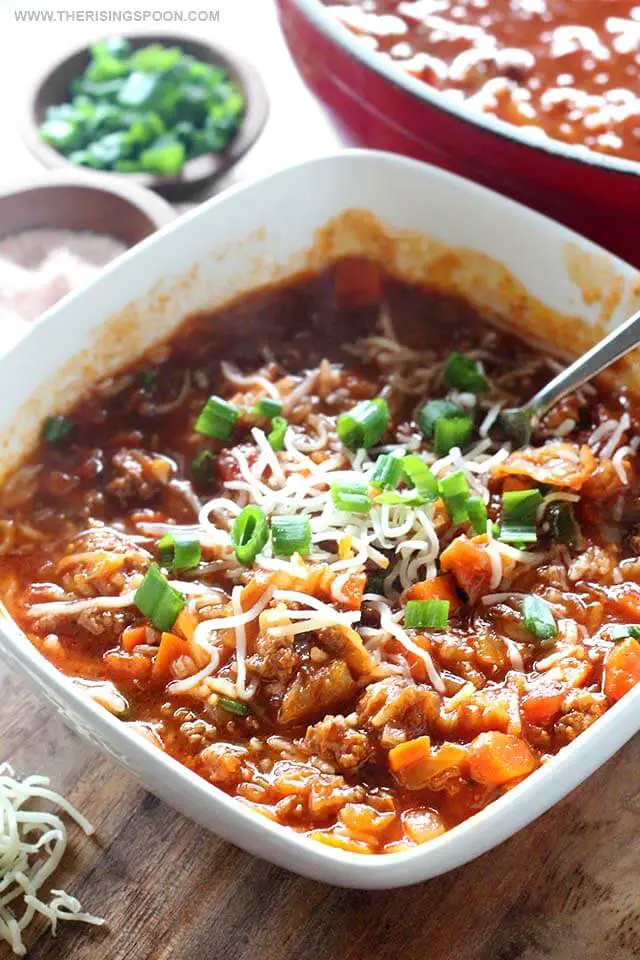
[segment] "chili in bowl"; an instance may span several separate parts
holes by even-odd
[[[635,507],[638,410],[633,381],[603,379],[567,399],[544,418],[526,449],[511,447],[495,426],[499,410],[526,400],[550,375],[559,360],[541,344],[551,334],[556,344],[596,340],[601,326],[625,317],[638,280],[632,269],[543,219],[460,180],[398,158],[355,153],[306,164],[222,199],[138,249],[39,327],[45,340],[74,309],[92,319],[50,358],[68,395],[64,404],[37,388],[19,425],[24,441],[2,488],[2,599],[21,635],[2,639],[12,661],[35,671],[40,683],[92,732],[180,807],[248,848],[318,877],[354,885],[389,886],[433,875],[483,850],[538,814],[607,757],[637,727],[634,686],[640,678],[640,597]],[[289,234],[274,222],[261,232],[247,230],[262,190],[283,198],[310,181],[326,185]],[[540,262],[536,279],[515,243],[524,224]],[[473,252],[481,224],[490,208],[499,238]],[[85,342],[94,365],[87,382],[78,379],[73,357]],[[13,354],[15,368],[42,349],[33,333]],[[227,247],[210,248],[213,223],[230,222]],[[144,299],[172,259],[177,277]],[[591,267],[591,288],[576,285],[580,262]],[[8,406],[16,410],[25,385],[12,381]],[[378,189],[382,181],[395,187],[393,210]],[[121,344],[112,352],[114,323],[121,333]],[[237,289],[216,289],[225,276]]]

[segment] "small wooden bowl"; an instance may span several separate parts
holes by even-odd
[[[269,110],[269,103],[266,89],[258,71],[242,57],[221,46],[180,34],[150,34],[127,36],[134,49],[156,42],[166,45],[175,45],[204,62],[222,66],[242,89],[246,102],[246,110],[241,126],[224,151],[218,154],[211,153],[188,161],[179,177],[165,177],[142,173],[123,174],[100,171],[100,175],[134,182],[157,192],[174,202],[186,200],[201,193],[242,158],[254,144],[265,125]],[[39,129],[48,107],[68,101],[70,82],[85,71],[90,59],[90,49],[86,46],[71,53],[47,68],[30,89],[23,126],[23,139],[32,153],[45,167],[81,169],[40,138]],[[91,176],[95,171],[87,170]]]
[[[90,232],[110,236],[130,248],[175,218],[175,211],[166,201],[136,184],[123,182],[112,176],[95,173],[90,177],[80,168],[42,176],[0,191],[0,238],[32,229],[51,228]]]

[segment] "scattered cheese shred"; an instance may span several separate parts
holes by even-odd
[[[31,775],[20,781],[9,764],[0,764],[0,939],[6,941],[17,956],[25,956],[26,950],[22,935],[32,922],[37,912],[49,919],[54,936],[58,920],[73,920],[101,926],[105,920],[84,912],[78,900],[61,890],[51,889],[51,898],[48,903],[40,897],[41,891],[61,862],[67,846],[67,831],[64,821],[57,813],[39,808],[42,800],[61,810],[74,820],[88,835],[94,833],[91,824],[70,804],[60,795],[49,789],[49,781],[47,777]]]

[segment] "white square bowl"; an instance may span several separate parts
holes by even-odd
[[[514,329],[537,339],[551,335],[564,349],[579,349],[625,318],[636,303],[640,276],[628,265],[553,222],[476,185],[432,167],[384,153],[347,151],[303,164],[226,193],[148,239],[109,268],[89,287],[65,299],[0,361],[0,480],[33,446],[43,417],[71,406],[93,382],[133,360],[151,343],[168,335],[188,313],[214,308],[240,293],[309,268],[319,269],[341,252],[363,252],[390,260],[397,271],[409,278],[433,277],[445,288],[454,288],[481,306],[514,318]],[[49,699],[71,725],[139,777],[146,787],[200,824],[251,852],[308,877],[348,887],[387,888],[411,884],[441,874],[490,849],[544,812],[594,771],[640,728],[640,686],[631,692],[556,757],[488,808],[438,839],[405,853],[366,856],[336,850],[278,825],[217,789],[148,743],[92,701],[42,657],[0,607],[0,655]],[[344,213],[354,208],[374,215],[378,220]]]

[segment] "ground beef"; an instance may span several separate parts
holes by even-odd
[[[378,733],[382,746],[389,748],[397,743],[412,739],[426,733],[435,722],[439,712],[439,696],[427,686],[411,683],[403,679],[389,678],[369,686],[357,705],[358,725],[367,727]]]
[[[141,501],[149,501],[155,497],[161,486],[161,482],[149,471],[150,457],[141,451],[123,448],[114,454],[111,460],[111,474],[112,478],[107,485],[107,490],[121,502],[125,503],[130,500]]]
[[[369,760],[373,756],[375,748],[371,738],[366,732],[354,728],[357,721],[355,716],[348,718],[339,715],[327,717],[307,729],[304,742],[305,747],[314,755],[345,770],[354,770]]]
[[[295,648],[293,636],[274,637],[270,632],[259,635],[256,641],[256,652],[247,662],[249,671],[266,681],[274,681],[284,689],[292,679],[300,664],[300,657]]]
[[[599,718],[607,710],[607,701],[604,694],[581,690],[577,690],[572,696],[568,698],[565,705],[566,711],[557,721],[554,726],[553,735],[555,743],[559,749],[573,740]]]

